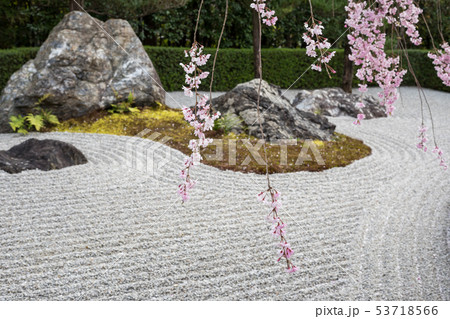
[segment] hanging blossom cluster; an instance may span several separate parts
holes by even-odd
[[[437,146],[434,147],[436,148],[432,151],[437,155],[437,157],[440,163],[439,165],[443,167],[444,170],[447,170],[448,168],[448,166],[445,161],[443,157],[443,151]]]
[[[270,207],[271,211],[267,217],[268,222],[272,224],[271,231],[272,235],[279,240],[279,244],[280,250],[278,254],[277,262],[280,262],[283,258],[286,262],[287,267],[286,270],[287,272],[292,273],[299,269],[292,263],[291,258],[294,252],[287,241],[285,236],[286,230],[286,224],[278,217],[278,212],[281,207],[281,197],[280,193],[273,188],[269,187],[269,189],[258,194],[257,197],[258,200],[263,203]]]
[[[433,60],[433,63],[438,76],[443,82],[446,86],[450,86],[450,45],[446,42],[441,45],[442,50],[438,50],[434,53],[429,52],[428,57]]]
[[[185,73],[185,82],[188,87],[182,86],[185,96],[194,97],[192,90],[198,89],[202,79],[208,78],[209,72],[205,72],[201,71],[198,67],[206,64],[211,55],[209,54],[202,54],[204,47],[195,42],[189,51],[185,50],[185,57],[190,57],[191,61],[187,64],[180,63]]]
[[[406,31],[405,32],[409,37],[411,42],[415,45],[420,45],[422,42],[422,38],[421,38],[417,29],[417,24],[419,21],[419,16],[422,12],[422,9],[421,9],[415,5],[413,0],[377,0],[382,5],[387,9],[389,14],[386,17],[387,21],[391,24],[404,27]]]
[[[250,7],[254,9],[261,14],[262,22],[268,26],[274,26],[276,23],[278,19],[275,15],[275,11],[268,8],[267,7],[265,3],[263,3],[267,0],[253,0],[254,3],[250,3]]]
[[[365,118],[365,114],[361,113],[360,112],[357,116],[357,119],[352,123],[355,125],[361,125],[361,121]]]
[[[330,73],[336,73],[336,71],[328,64],[336,53],[335,51],[329,52],[328,51],[332,45],[328,41],[328,39],[322,36],[322,31],[324,28],[321,21],[316,20],[311,16],[310,20],[306,21],[304,25],[307,31],[304,33],[302,37],[307,46],[306,49],[307,49],[306,54],[311,57],[317,57],[319,51],[319,57],[314,64],[310,65],[312,69],[320,72],[322,71],[322,65],[325,65],[326,70],[330,77]],[[311,21],[311,25],[307,24]]]
[[[428,129],[427,127],[426,127],[422,124],[419,128],[419,134],[418,139],[419,137],[419,143],[416,145],[418,149],[420,149],[424,151],[425,152],[427,152],[428,148],[427,149],[426,143],[428,142],[428,138],[426,137],[426,133]]]
[[[428,148],[426,144],[428,142],[428,138],[426,137],[426,133],[428,129],[428,128],[423,125],[425,124],[422,124],[419,128],[419,136],[418,134],[419,141],[417,145],[416,144],[417,148],[422,150],[427,153]],[[443,156],[444,155],[442,150],[437,146],[435,146],[434,151],[433,149],[432,153],[436,154],[440,164],[439,164],[444,170],[448,170],[448,165],[447,165]]]
[[[266,219],[271,223],[272,235],[279,239],[279,244],[278,262],[284,259],[286,262],[286,272],[293,273],[299,269],[292,263],[291,258],[294,252],[291,248],[285,237],[286,225],[278,215],[278,212],[281,207],[280,193],[271,187],[270,184],[269,175],[267,175],[268,189],[258,194],[257,200],[269,206],[271,210]],[[274,25],[277,19],[274,15],[275,11],[268,10],[265,4],[265,0],[252,0],[256,3],[249,5],[261,14],[262,22],[269,26]]]
[[[357,116],[357,119],[352,123],[355,125],[361,125],[361,121],[366,117],[362,110],[365,106],[365,105],[363,102],[362,103],[365,92],[367,92],[367,85],[365,84],[357,84],[359,85],[359,89],[357,89],[361,92],[360,101],[361,102],[356,103],[356,107],[360,110],[360,112]]]
[[[183,86],[183,89],[186,96],[193,97],[195,93],[196,103],[193,110],[185,105],[182,110],[185,120],[189,122],[194,129],[194,133],[199,139],[190,140],[189,147],[193,153],[185,160],[183,168],[180,173],[180,177],[183,181],[178,187],[178,192],[184,203],[189,199],[188,191],[195,186],[195,182],[190,175],[190,170],[194,165],[198,165],[202,158],[200,152],[201,148],[205,148],[213,141],[205,136],[205,132],[212,129],[215,121],[220,115],[220,113],[211,114],[210,104],[207,104],[209,97],[197,93],[201,80],[206,78],[210,72],[204,72],[198,67],[205,65],[211,54],[202,54],[203,48],[204,47],[195,42],[189,51],[185,51],[185,56],[190,57],[191,61],[187,64],[180,63],[186,74],[186,81],[187,87]]]
[[[414,5],[413,0],[375,0],[376,5],[369,6],[366,1],[360,2],[353,0],[349,0],[348,6],[345,8],[348,13],[348,17],[345,24],[352,29],[348,37],[352,52],[349,57],[357,66],[361,66],[356,75],[363,83],[376,81],[383,91],[378,94],[382,102],[386,109],[386,114],[391,115],[395,109],[393,105],[398,97],[398,89],[407,70],[400,70],[399,57],[389,57],[384,50],[386,39],[386,35],[383,31],[386,21],[396,27],[404,27],[412,43],[416,45],[420,44],[422,39],[420,37],[416,26],[421,9]]]

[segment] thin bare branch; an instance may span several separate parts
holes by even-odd
[[[221,40],[222,39],[226,23],[228,14],[228,0],[226,0],[225,13],[222,27],[221,32],[219,37],[217,46],[214,58],[212,70],[211,74],[210,87],[210,100],[209,98],[211,109],[212,107],[212,88],[214,76],[215,67],[218,54],[220,46]]]

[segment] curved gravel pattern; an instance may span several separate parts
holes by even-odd
[[[351,118],[330,118],[337,126],[337,131],[362,139],[373,149],[373,154],[344,168],[337,168],[317,173],[304,172],[273,175],[273,184],[283,193],[285,219],[288,224],[288,237],[296,251],[294,261],[300,269],[295,275],[286,274],[275,261],[276,251],[265,220],[266,209],[256,203],[255,193],[264,189],[265,177],[220,170],[200,165],[193,174],[200,179],[191,201],[182,206],[176,194],[178,172],[184,155],[159,144],[134,137],[64,133],[30,134],[38,138],[52,138],[72,143],[87,156],[88,164],[51,172],[29,171],[13,176],[0,171],[0,300],[82,300],[91,299],[132,300],[136,299],[163,300],[243,299],[308,300],[449,300],[450,184],[449,173],[441,170],[431,154],[424,154],[415,149],[419,110],[417,90],[402,89],[404,106],[399,106],[395,118],[367,120],[362,127],[353,127]],[[433,108],[438,139],[443,149],[450,153],[450,94],[427,90],[427,96]],[[155,150],[154,163],[161,165],[153,174],[142,169],[139,161],[148,149]],[[6,149],[28,138],[10,134],[1,134],[0,149]],[[137,159],[135,167],[129,160],[130,148]]]

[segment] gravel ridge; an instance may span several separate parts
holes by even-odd
[[[394,117],[363,121],[362,127],[354,127],[352,118],[328,118],[337,125],[337,131],[361,139],[373,149],[372,155],[343,168],[336,168],[317,173],[303,172],[272,175],[273,183],[282,194],[284,219],[288,225],[287,236],[296,252],[293,259],[300,271],[293,275],[286,274],[276,261],[276,248],[265,221],[267,210],[256,202],[256,193],[265,189],[265,177],[228,171],[201,165],[192,173],[199,181],[190,202],[182,205],[176,193],[178,173],[185,155],[157,143],[135,137],[91,134],[59,133],[31,134],[26,137],[13,134],[0,134],[0,149],[7,149],[31,137],[56,139],[71,143],[85,154],[90,163],[55,171],[27,171],[13,176],[0,171],[0,300],[450,300],[450,282],[450,175],[438,166],[433,154],[421,152],[415,148],[420,109],[417,89],[401,88],[402,100]],[[442,149],[450,154],[450,93],[425,90],[433,111],[438,141]],[[149,149],[154,150],[154,165],[160,166],[153,175],[138,165]],[[129,161],[130,147],[137,158],[136,166]]]

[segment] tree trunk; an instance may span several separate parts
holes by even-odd
[[[350,93],[352,92],[353,66],[353,62],[349,60],[349,56],[351,53],[350,45],[347,41],[344,47],[344,67],[342,83],[342,88],[345,92]]]
[[[84,5],[84,0],[69,0],[69,11],[81,11]],[[81,9],[80,7],[81,5]]]
[[[253,44],[254,66],[254,78],[260,78],[260,73],[261,69],[260,60],[261,51],[260,42],[260,29],[258,12],[255,11],[257,10],[252,10],[253,12],[252,18],[253,30]]]

